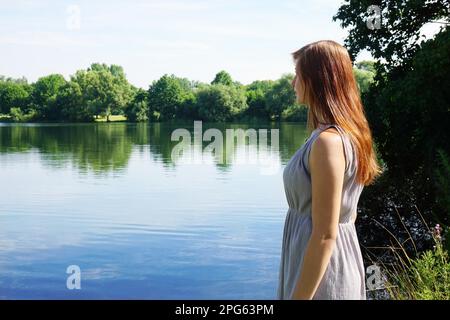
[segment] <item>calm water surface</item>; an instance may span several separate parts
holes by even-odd
[[[292,123],[274,124],[263,123],[203,124],[203,133],[208,127],[217,128],[226,138],[226,129],[279,129],[279,150],[269,147],[265,149],[253,143],[238,141],[232,150],[233,160],[222,163],[205,152],[206,142],[194,149],[194,153],[212,161],[190,162],[174,162],[171,153],[178,141],[171,141],[171,133],[177,128],[185,128],[193,134],[194,122],[185,123],[147,124],[106,123],[90,124],[0,124],[0,299],[69,299],[74,298],[95,299],[270,299],[275,298],[284,219],[287,209],[282,180],[282,171],[287,161],[308,137],[305,125]],[[81,290],[68,290],[66,268],[77,264],[81,270]],[[258,158],[256,163],[241,161],[246,154]]]

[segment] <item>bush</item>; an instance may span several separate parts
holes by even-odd
[[[298,104],[290,106],[287,109],[283,110],[282,115],[282,120],[289,121],[294,121],[307,122],[307,107],[303,105],[299,105]]]
[[[449,254],[443,245],[445,239],[442,234],[443,228],[438,224],[431,229],[425,224],[433,241],[434,245],[432,249],[417,253],[416,258],[411,258],[408,254],[404,246],[405,242],[401,242],[395,239],[396,245],[389,246],[390,251],[393,253],[394,259],[392,263],[386,264],[382,262],[385,271],[384,278],[384,288],[391,299],[400,300],[450,300],[450,265]],[[412,238],[408,239],[412,241]]]
[[[390,283],[387,288],[391,298],[398,300],[450,300],[450,263],[448,253],[443,247],[442,242],[438,242],[433,250],[428,250],[422,253],[419,258],[412,260],[408,263],[404,263],[407,269],[400,269],[395,273],[391,274]]]
[[[23,111],[19,108],[14,107],[10,109],[10,119],[15,122],[25,122],[30,121],[36,118],[37,114],[37,112],[33,110],[25,114],[24,115]]]

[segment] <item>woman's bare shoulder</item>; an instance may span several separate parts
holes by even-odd
[[[321,166],[326,166],[339,167],[343,164],[345,167],[345,153],[343,144],[339,132],[334,128],[329,128],[321,132],[320,133],[313,143],[311,147],[310,164],[313,163],[312,165],[317,164]],[[336,159],[340,159],[343,161],[336,161]]]
[[[330,150],[335,150],[342,149],[342,140],[339,133],[336,128],[331,127],[319,133],[318,137],[315,140],[312,147],[313,149],[317,149],[325,151]]]

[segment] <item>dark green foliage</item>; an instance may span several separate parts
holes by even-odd
[[[131,121],[140,122],[147,121],[149,118],[148,105],[147,92],[142,89],[138,89],[133,99],[127,106],[125,110],[125,114],[128,120]]]
[[[30,96],[32,89],[30,85],[23,79],[18,80],[10,78],[6,79],[2,75],[0,78],[0,114],[8,114],[12,108],[18,108],[22,110],[26,109],[30,102]]]
[[[32,102],[32,108],[36,110],[37,114],[37,118],[41,120],[58,120],[62,118],[62,109],[61,105],[57,103],[58,94],[60,94],[62,88],[66,85],[66,81],[62,75],[56,74],[46,76],[38,79],[33,85]]]
[[[228,86],[220,84],[215,85],[206,86],[198,90],[196,107],[200,119],[208,121],[228,121],[242,114],[247,108],[245,92],[240,88],[233,86]]]
[[[405,67],[418,49],[420,37],[419,31],[424,24],[431,21],[435,21],[441,18],[448,18],[450,15],[450,0],[375,0],[366,0],[356,1],[346,0],[333,18],[334,21],[339,20],[342,27],[349,28],[349,35],[344,42],[353,58],[361,51],[367,49],[377,59],[383,58],[387,62],[386,66],[389,71],[395,67]],[[372,13],[367,9],[372,5],[378,5],[381,10],[381,24],[379,29],[369,29],[366,23]]]
[[[293,79],[293,75],[287,74],[288,75],[283,75],[280,79],[276,81],[266,94],[266,108],[269,115],[270,119],[276,120],[280,120],[282,114],[284,110],[295,105],[296,101],[295,93],[292,87],[291,83]]]
[[[345,1],[333,19],[340,20],[342,26],[349,29],[349,35],[345,42],[353,57],[366,48],[378,61],[375,65],[376,73],[374,81],[363,95],[363,101],[372,132],[381,157],[386,164],[388,169],[385,175],[374,185],[366,189],[360,203],[364,215],[361,233],[365,234],[365,245],[380,245],[384,240],[377,229],[370,230],[373,218],[385,222],[395,228],[396,213],[393,207],[405,218],[405,223],[415,227],[414,213],[418,208],[430,224],[435,221],[449,225],[449,213],[447,204],[443,199],[449,191],[442,190],[449,184],[442,168],[436,177],[435,168],[440,161],[439,149],[449,155],[450,127],[449,109],[450,101],[450,31],[447,23],[440,23],[441,30],[435,37],[424,42],[419,37],[420,30],[426,22],[435,21],[449,16],[450,4],[448,0],[442,1],[409,0],[405,1],[389,0],[384,2],[378,1]],[[382,21],[380,29],[372,30],[366,27],[367,7],[373,4],[382,6]],[[424,249],[429,244],[421,229],[416,227],[413,236],[420,248]],[[370,65],[364,64],[356,67],[372,72]],[[399,238],[406,239],[408,234],[398,234]]]
[[[223,70],[216,74],[216,75],[214,79],[211,83],[212,85],[216,84],[220,84],[224,85],[229,86],[233,85],[233,81],[230,75],[230,74]]]
[[[192,84],[187,80],[178,78],[173,75],[164,75],[158,80],[153,82],[148,91],[149,118],[152,120],[162,120],[160,121],[171,120],[177,118],[179,114],[186,114],[184,108],[186,105],[186,100],[192,101]]]

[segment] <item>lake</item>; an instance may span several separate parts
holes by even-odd
[[[211,142],[194,139],[199,130],[192,122],[179,123],[134,124],[130,123],[50,124],[0,124],[0,298],[7,299],[275,299],[283,228],[287,208],[282,179],[282,170],[289,159],[308,137],[305,123],[201,123],[200,139],[205,132],[223,134],[224,156],[219,157],[207,148]],[[231,147],[225,144],[227,130],[257,129],[258,141],[237,139]],[[173,132],[190,133],[192,138],[181,157],[174,157],[173,151],[181,140],[172,141]],[[72,277],[69,266],[79,267],[78,289],[69,289],[68,279]],[[268,134],[266,146],[260,143],[265,128]]]

